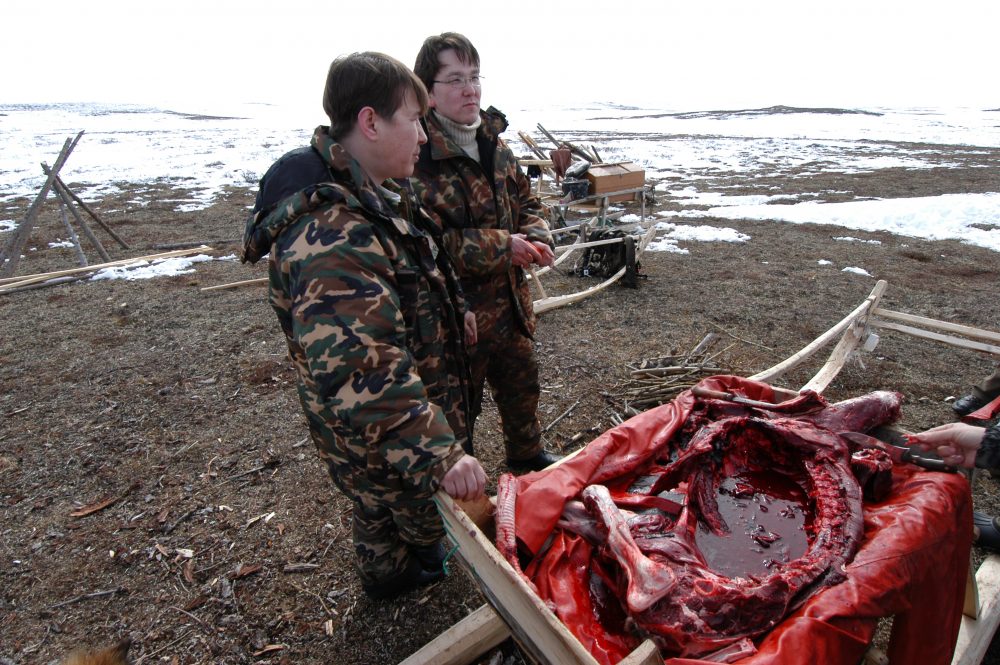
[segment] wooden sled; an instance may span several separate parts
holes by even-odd
[[[536,314],[577,302],[603,290],[618,281],[631,270],[635,270],[635,265],[655,235],[656,225],[655,221],[640,235],[637,243],[633,236],[588,242],[583,241],[585,234],[581,234],[575,243],[557,247],[555,251],[558,255],[553,267],[559,266],[577,251],[596,246],[619,243],[626,244],[627,265],[607,279],[600,283],[577,292],[558,296],[547,296],[539,278],[550,270],[548,266],[537,270],[531,268],[528,272],[528,279],[535,283],[541,297],[534,300],[533,305]],[[231,289],[250,285],[258,286],[267,284],[268,278],[262,277],[199,288],[202,292]],[[553,234],[576,230],[585,224],[554,230]]]
[[[447,533],[457,547],[460,558],[489,601],[403,661],[401,665],[466,665],[511,636],[534,662],[546,664],[596,664],[595,660],[499,554],[492,543],[493,504],[487,499],[474,505],[458,503],[440,491],[435,499],[444,520]],[[877,328],[1000,356],[1000,333],[973,328],[884,309],[879,305],[888,283],[880,280],[866,299],[847,316],[791,357],[749,378],[770,383],[811,358],[836,340],[835,346],[819,371],[799,389],[825,390],[857,349],[872,350],[878,340]],[[1000,622],[1000,555],[990,555],[969,580],[962,624],[952,661],[953,665],[972,665],[980,663]],[[664,661],[651,641],[646,640],[620,663],[627,665],[659,665]],[[789,398],[797,394],[798,390],[774,387],[779,394]],[[864,662],[879,662],[874,649]]]
[[[535,315],[560,307],[577,302],[605,289],[621,279],[630,270],[634,270],[637,262],[656,233],[656,224],[652,223],[639,239],[637,245],[633,236],[588,242],[577,242],[573,244],[559,247],[555,250],[560,254],[556,261],[557,266],[566,260],[573,252],[593,246],[621,243],[626,244],[626,265],[619,270],[615,274],[598,284],[574,293],[555,296],[544,296],[533,301]],[[536,273],[541,276],[548,269],[544,268]]]

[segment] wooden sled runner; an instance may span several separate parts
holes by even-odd
[[[640,227],[641,235],[583,243],[583,233],[578,241],[572,244],[556,247],[557,258],[554,266],[560,266],[578,251],[597,246],[618,243],[626,244],[627,265],[597,285],[569,294],[548,296],[539,278],[550,270],[548,267],[529,271],[529,279],[535,283],[540,297],[533,301],[534,312],[537,314],[580,301],[605,289],[622,279],[633,268],[656,233],[656,222],[652,221],[647,229]],[[230,289],[246,286],[258,286],[267,284],[269,278],[264,277],[238,281],[199,288],[203,292]],[[577,226],[557,229],[555,233],[577,230]]]
[[[489,500],[473,505],[457,503],[441,491],[435,499],[444,520],[448,535],[457,547],[460,559],[480,586],[488,602],[403,661],[403,665],[460,665],[469,663],[511,636],[534,662],[548,664],[597,664],[592,656],[499,554],[492,543],[492,505]],[[837,342],[821,369],[801,387],[823,392],[856,350],[872,350],[879,340],[876,330],[893,331],[932,341],[1000,356],[1000,333],[973,328],[884,309],[879,305],[888,283],[880,280],[867,298],[846,317],[801,350],[780,363],[749,378],[772,383],[831,344]],[[981,662],[1000,620],[1000,556],[992,554],[969,579],[960,631],[951,664],[971,665]],[[650,640],[646,640],[621,662],[627,665],[663,663],[663,658]],[[798,390],[775,388],[778,392],[791,398]]]

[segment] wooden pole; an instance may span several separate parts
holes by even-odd
[[[794,368],[813,355],[816,351],[829,343],[838,335],[844,332],[858,317],[863,316],[867,317],[873,302],[880,298],[887,285],[886,280],[879,280],[869,297],[840,321],[796,353],[777,364],[748,378],[752,380],[769,383]]]
[[[66,209],[66,204],[60,200],[60,216],[74,246],[78,261],[80,266],[87,266],[88,262],[85,255],[82,250],[79,238],[69,221]]]
[[[559,141],[551,134],[538,122],[537,127],[557,148],[561,145],[565,145],[575,154],[579,157],[591,163],[600,163],[600,158],[593,154],[588,154],[584,149],[579,147],[568,141]]]
[[[102,259],[106,262],[113,260],[88,225],[72,205],[72,200],[68,193],[65,191],[58,180],[53,183],[53,187],[57,193],[73,215],[84,234],[95,248]]]
[[[257,278],[253,279],[245,280],[229,283],[200,288],[200,291],[208,291],[228,289],[249,285],[267,284],[269,278]]]
[[[13,289],[20,288],[27,285],[50,280],[54,278],[91,272],[96,272],[107,267],[122,266],[145,260],[148,261],[195,254],[204,251],[211,251],[211,247],[203,245],[199,247],[185,250],[180,250],[119,260],[101,264],[95,264],[90,266],[19,277],[11,279],[0,279],[0,294],[6,293]]]
[[[24,219],[12,237],[0,252],[0,277],[9,277],[13,275],[17,268],[20,258],[34,225],[38,210],[46,198],[55,178],[65,163],[73,149],[85,132],[80,131],[74,139],[66,139],[49,176],[33,202],[29,207]]]
[[[73,192],[71,191],[61,178],[57,174],[55,183],[63,188],[76,203],[82,207],[98,224],[102,228],[124,249],[129,250],[130,246],[115,233],[92,209]],[[46,164],[42,163],[43,171],[48,175],[49,170]]]
[[[0,295],[10,294],[52,286],[62,283],[70,282],[84,279],[88,276],[82,273],[78,275],[72,275],[54,278],[45,282],[34,283],[24,286],[19,287],[15,285],[13,288],[5,289],[0,290]]]
[[[538,287],[539,293],[542,299],[548,298],[547,297],[546,293],[539,279],[535,269],[534,265],[528,265],[528,271],[532,279]]]

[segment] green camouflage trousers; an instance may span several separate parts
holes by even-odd
[[[471,417],[473,424],[481,412],[485,384],[488,382],[501,419],[503,436],[507,459],[526,460],[542,452],[541,430],[537,415],[540,390],[537,365],[532,339],[525,335],[515,321],[513,309],[508,302],[496,318],[490,316],[493,312],[476,311],[480,341],[470,349],[470,367],[472,379],[471,400]]]
[[[357,568],[361,581],[367,585],[385,581],[404,571],[411,560],[410,547],[432,545],[444,536],[444,526],[429,492],[404,487],[401,476],[390,467],[366,467],[362,464],[351,464],[348,458],[324,445],[319,451],[335,484],[353,503],[352,532]]]
[[[995,372],[977,386],[974,386],[973,391],[980,400],[991,401],[1000,395],[1000,364],[998,364]]]

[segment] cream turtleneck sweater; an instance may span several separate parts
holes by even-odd
[[[479,149],[476,140],[476,131],[481,126],[482,119],[478,117],[473,125],[466,125],[455,122],[447,118],[434,110],[433,112],[434,116],[441,126],[445,134],[454,141],[471,157],[478,162],[480,161]]]

